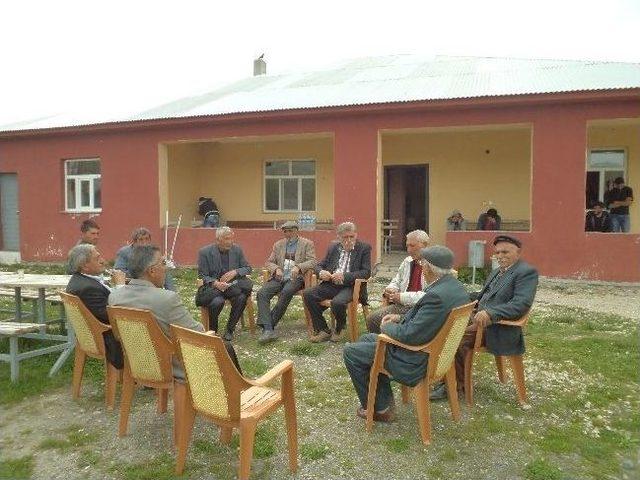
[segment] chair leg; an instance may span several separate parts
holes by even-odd
[[[473,388],[473,382],[472,373],[473,367],[474,353],[475,353],[473,349],[469,349],[465,354],[464,365],[464,381],[465,399],[468,406],[471,407],[473,404],[473,397],[474,393]]]
[[[523,363],[523,359],[522,355],[509,356],[509,358],[513,373],[514,381],[517,393],[519,403],[523,405],[527,403],[527,398]]]
[[[119,375],[119,371],[111,364],[105,359],[105,368],[106,372],[105,385],[105,399],[106,407],[108,411],[112,411],[115,405],[116,389],[117,384]]]
[[[255,435],[257,424],[254,420],[242,420],[240,426],[240,448],[239,471],[238,478],[241,480],[248,480],[250,475],[251,465],[252,460]]]
[[[75,351],[74,364],[72,380],[72,398],[75,399],[79,398],[84,368],[86,361],[87,354],[79,348],[78,344],[76,344]]]
[[[289,370],[283,374],[282,379],[283,404],[284,408],[285,420],[287,432],[287,439],[289,455],[289,468],[294,474],[297,470],[298,464],[297,460],[298,454],[297,421],[293,381],[293,371]]]
[[[231,427],[220,427],[220,442],[224,444],[229,444],[231,441],[233,432],[233,428]]]
[[[173,395],[173,406],[174,410],[173,429],[173,446],[177,449],[179,441],[179,436],[182,423],[184,419],[184,408],[186,393],[186,386],[184,383],[174,380]]]
[[[118,435],[121,437],[127,435],[128,421],[135,388],[135,383],[128,370],[125,366],[125,371],[123,375],[123,383],[121,397],[119,428]]]
[[[367,401],[366,414],[367,412],[366,421],[366,431],[371,433],[373,426],[373,420],[375,409],[375,400],[377,391],[378,377],[382,369],[386,352],[386,348],[385,344],[378,342],[375,352],[374,359],[370,372]]]
[[[207,307],[200,307],[201,317],[201,322],[203,325],[205,331],[208,331],[210,328],[210,322],[209,311]]]
[[[452,417],[455,421],[460,421],[460,408],[458,396],[455,368],[453,363],[450,368],[445,377],[446,384],[447,388],[448,400],[451,411]]]
[[[167,413],[168,403],[168,388],[156,388],[157,398],[157,413],[162,414]]]
[[[245,310],[247,311],[249,326],[249,330],[251,334],[255,334],[256,327],[254,311],[254,306],[251,293],[249,294],[246,305]]]
[[[357,308],[357,304],[353,304],[356,303],[352,301],[348,306],[347,315],[349,333],[349,337],[351,342],[355,342],[357,339],[358,329]]]
[[[401,385],[401,393],[402,403],[404,404],[408,404],[410,399],[410,387],[409,387],[405,385]]]
[[[431,441],[430,407],[428,383],[423,380],[414,388],[416,408],[419,426],[422,440],[425,445],[430,445]]]
[[[176,441],[176,449],[177,451],[175,473],[180,476],[185,468],[186,456],[192,433],[195,416],[195,412],[187,395],[185,385],[182,393],[181,391],[182,399],[178,401],[182,403],[180,418],[178,422],[178,432],[174,434]],[[176,390],[182,390],[179,386]]]
[[[310,314],[306,305],[303,300],[302,300],[307,331],[309,337],[313,336],[313,328],[311,319]]]
[[[506,383],[506,375],[504,361],[504,357],[502,356],[496,355],[495,358],[498,376],[500,383]]]

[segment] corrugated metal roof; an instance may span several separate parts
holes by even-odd
[[[76,126],[104,123],[271,111],[404,102],[583,91],[640,88],[640,64],[593,61],[543,60],[500,58],[456,57],[428,57],[416,55],[396,55],[364,58],[341,62],[331,67],[319,71],[261,76],[246,78],[210,92],[180,99],[146,111],[107,118],[66,115],[38,119],[0,127],[0,131],[24,130]]]

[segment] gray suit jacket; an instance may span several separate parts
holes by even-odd
[[[216,244],[212,244],[200,249],[198,255],[198,276],[206,283],[210,283],[219,279],[223,275],[220,253]],[[229,270],[236,270],[238,274],[236,278],[238,286],[243,290],[251,290],[253,283],[247,276],[251,273],[252,269],[244,256],[242,249],[237,245],[233,245],[229,251]]]
[[[183,304],[179,296],[176,292],[156,287],[149,281],[138,279],[132,279],[129,284],[113,291],[109,297],[109,305],[143,309],[151,311],[165,335],[170,338],[170,332],[169,325],[176,325],[196,331],[205,332],[202,324],[194,320]],[[184,378],[184,369],[175,356],[173,362],[173,373],[175,377]]]
[[[298,237],[298,241],[294,259],[296,264],[300,269],[303,274],[308,270],[314,268],[316,264],[315,250],[314,243],[306,238]],[[286,239],[279,239],[274,245],[271,253],[265,265],[272,276],[277,268],[283,269],[286,251]]]
[[[513,265],[497,280],[495,285],[490,285],[499,272],[499,269],[494,269],[487,279],[484,287],[477,296],[478,302],[477,311],[486,310],[494,323],[503,320],[513,320],[521,317],[528,312],[533,303],[538,283],[538,271],[521,259]],[[490,352],[497,355],[519,355],[525,352],[524,340],[521,328],[494,324],[488,326],[485,331],[486,345]]]
[[[403,343],[410,345],[420,345],[431,341],[441,329],[452,309],[469,303],[469,296],[465,289],[457,279],[450,275],[445,275],[432,284],[426,287],[424,296],[404,315],[399,323],[387,323],[380,328],[383,333]],[[415,386],[426,374],[428,362],[428,355],[421,352],[414,352],[395,346],[387,346],[387,352],[385,366],[393,378],[406,385]]]

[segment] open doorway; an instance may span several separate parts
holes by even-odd
[[[388,166],[384,169],[385,178],[384,209],[384,218],[397,221],[398,228],[391,238],[390,243],[391,250],[403,250],[405,236],[409,232],[418,228],[429,232],[428,203],[428,165],[416,165]]]

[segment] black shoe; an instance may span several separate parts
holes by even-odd
[[[442,383],[436,384],[435,384],[433,389],[430,394],[430,399],[431,401],[435,401],[447,399],[447,389],[445,384],[441,382]]]
[[[231,342],[233,339],[233,333],[228,331],[221,337],[225,340],[229,342]]]

